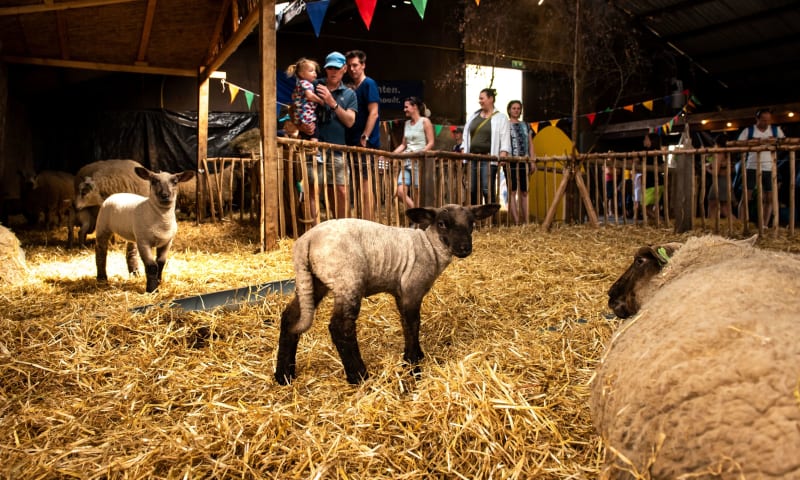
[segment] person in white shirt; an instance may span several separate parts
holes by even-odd
[[[761,183],[759,187],[762,191],[760,208],[762,212],[764,224],[768,224],[772,213],[772,203],[771,199],[773,166],[772,157],[773,153],[767,150],[759,152],[748,152],[746,159],[748,202],[758,197],[753,195],[756,185],[756,171],[760,166],[761,174]],[[743,129],[737,140],[744,141],[752,139],[785,138],[784,132],[777,126],[772,126],[772,113],[770,109],[761,109],[756,112],[756,125]],[[741,218],[744,205],[744,195],[740,201],[739,210]]]

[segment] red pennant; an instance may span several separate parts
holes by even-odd
[[[596,117],[596,113],[591,113],[586,115],[589,121],[590,125],[592,125]]]
[[[377,2],[377,0],[355,0],[360,14],[368,30],[370,29],[371,21],[372,21]]]

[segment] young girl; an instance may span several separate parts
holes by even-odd
[[[317,119],[316,112],[317,104],[324,104],[320,97],[316,95],[314,83],[316,81],[319,65],[315,61],[305,58],[301,58],[294,64],[289,66],[286,71],[287,76],[296,76],[296,84],[292,94],[292,99],[294,107],[292,111],[292,121],[299,128],[302,124],[309,125],[315,125]],[[316,140],[315,135],[310,135],[303,133],[303,129],[300,129],[300,138]]]
[[[405,123],[403,140],[393,153],[428,151],[433,147],[435,140],[434,128],[432,122],[421,113],[426,109],[420,98],[410,97],[404,100],[404,113],[408,119]],[[414,208],[415,204],[409,193],[412,185],[418,186],[418,160],[407,159],[398,177],[396,195],[408,208]]]

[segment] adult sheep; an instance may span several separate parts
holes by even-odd
[[[98,211],[103,201],[111,195],[117,193],[133,193],[144,196],[148,196],[149,182],[141,178],[136,174],[135,169],[143,165],[133,160],[125,159],[113,159],[93,162],[82,167],[75,176],[75,194],[74,207],[79,228],[78,241],[79,245],[85,245],[86,236],[94,230]],[[73,225],[69,227],[68,246],[72,247],[73,239]]]
[[[30,224],[35,225],[39,223],[40,216],[44,214],[44,226],[47,231],[53,226],[61,226],[64,220],[70,222],[74,192],[73,184],[74,176],[65,172],[49,170],[45,170],[34,174],[26,174],[20,171],[21,180],[20,193],[23,213]]]
[[[153,292],[159,285],[170,247],[177,231],[175,208],[178,184],[190,180],[194,175],[194,171],[188,170],[176,175],[166,172],[154,173],[143,167],[137,167],[134,172],[142,178],[148,180],[150,186],[149,195],[145,197],[130,193],[119,193],[111,195],[103,203],[97,216],[96,253],[97,280],[102,282],[107,281],[106,266],[108,243],[112,234],[116,234],[127,240],[126,251],[128,270],[131,275],[138,275],[137,248],[145,267],[146,279],[146,292]],[[157,256],[152,255],[155,249]]]
[[[609,306],[621,317],[637,316],[623,325],[613,337],[592,381],[591,407],[593,421],[606,446],[606,466],[602,477],[618,479],[639,478],[664,479],[685,478],[761,479],[800,478],[800,289],[800,260],[796,255],[753,248],[754,238],[747,241],[733,241],[715,236],[688,239],[685,244],[671,244],[640,248],[630,267],[609,290]]]
[[[286,385],[296,376],[296,352],[300,335],[311,327],[317,306],[330,290],[334,296],[333,312],[329,326],[330,334],[340,356],[348,382],[356,384],[368,377],[359,349],[356,333],[356,322],[363,298],[383,291],[394,296],[400,314],[405,341],[404,360],[416,367],[424,356],[419,343],[420,310],[422,301],[436,279],[451,262],[453,257],[465,258],[472,253],[472,233],[474,222],[492,216],[499,208],[498,204],[466,207],[447,205],[441,208],[415,208],[405,211],[410,220],[418,224],[418,229],[392,227],[360,219],[329,220],[314,227],[296,241],[293,252],[293,260],[296,277],[296,296],[282,313],[275,377],[278,383]]]
[[[232,164],[223,169],[221,173],[211,173],[201,177],[196,177],[179,185],[179,189],[177,201],[177,208],[187,215],[194,213],[196,204],[197,186],[197,181],[208,182],[209,188],[204,189],[206,208],[210,209],[212,198],[217,209],[221,213],[224,202],[230,202],[232,198],[232,189],[235,179],[234,168]]]

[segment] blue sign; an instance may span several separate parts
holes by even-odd
[[[423,94],[424,89],[422,81],[376,81],[381,99],[381,109],[393,109],[402,110],[404,105],[404,100],[409,97],[414,96],[419,98],[425,101]]]

